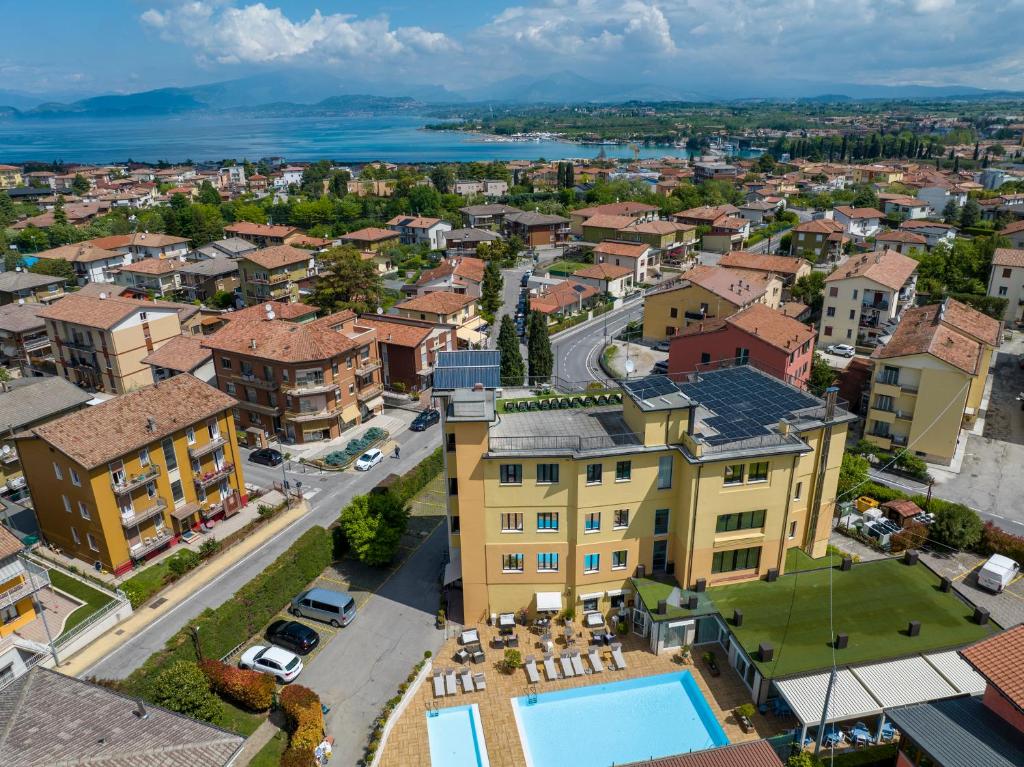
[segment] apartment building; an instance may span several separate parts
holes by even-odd
[[[723,267],[700,265],[685,272],[678,278],[666,283],[646,295],[644,303],[643,338],[654,340],[662,340],[673,336],[692,323],[727,317],[754,303],[763,303],[772,308],[779,308],[782,292],[782,280],[774,276],[757,276]]]
[[[259,224],[243,221],[226,226],[224,232],[227,238],[241,238],[261,248],[280,246],[289,244],[290,240],[302,234],[300,230],[295,227],[281,225]]]
[[[15,303],[50,303],[64,296],[64,289],[65,279],[24,271],[20,267],[14,270],[0,273],[0,306]]]
[[[890,250],[851,257],[826,278],[824,299],[817,346],[823,347],[836,343],[867,346],[874,346],[890,334],[897,325],[904,310],[913,304],[915,295],[917,262],[913,259]]]
[[[232,292],[239,286],[239,271],[237,261],[224,255],[211,258],[206,258],[200,261],[183,265],[179,270],[182,291],[186,300],[205,302],[213,298],[217,293]]]
[[[569,235],[569,219],[553,214],[545,214],[534,211],[525,211],[506,214],[504,218],[503,231],[507,237],[517,237],[529,248],[558,245],[565,242]]]
[[[927,251],[927,238],[923,235],[910,231],[898,229],[880,233],[875,238],[873,250],[878,251],[889,250],[908,255],[915,250],[921,252]]]
[[[209,384],[216,385],[216,374],[211,351],[203,345],[201,337],[181,335],[170,339],[157,350],[142,359],[151,369],[154,382],[159,382],[183,373],[192,375]]]
[[[872,236],[880,230],[882,221],[885,217],[885,213],[871,207],[859,208],[851,206],[835,206],[834,211],[834,221],[842,225],[844,233],[857,240]]]
[[[725,255],[719,260],[718,265],[742,272],[747,272],[763,276],[776,276],[782,279],[784,288],[790,288],[800,278],[809,275],[812,271],[812,265],[806,259],[775,255],[755,253],[743,251],[736,251]]]
[[[239,430],[255,430],[294,443],[304,443],[337,437],[346,429],[382,413],[383,404],[376,330],[361,324],[352,312],[345,311],[305,323],[291,322],[277,318],[273,305],[268,305],[260,317],[255,311],[245,318],[234,318],[202,343],[213,352],[218,388],[235,398],[234,416]]]
[[[798,224],[792,231],[790,251],[793,256],[799,256],[816,262],[821,261],[838,259],[848,241],[842,224],[830,219],[816,219]]]
[[[37,303],[20,304],[16,303],[0,307],[0,365],[9,368],[20,369],[23,375],[28,375],[34,370],[52,369],[52,352],[44,320],[37,315],[45,306]]]
[[[21,540],[5,526],[0,525],[0,690],[25,673],[31,663],[38,661],[38,656],[49,651],[49,646],[22,636],[41,613],[37,611],[35,594],[51,584],[47,571],[21,556],[25,548]]]
[[[643,223],[657,220],[659,210],[657,206],[644,203],[627,201],[607,204],[573,210],[569,212],[571,233],[579,236],[583,236],[583,224],[597,215],[623,217],[622,226],[627,226],[633,223]]]
[[[396,304],[390,312],[402,317],[430,322],[436,324],[453,325],[456,329],[456,336],[464,344],[477,344],[486,339],[476,328],[485,323],[483,317],[479,314],[477,300],[473,295],[438,291],[416,296]]]
[[[234,399],[191,376],[183,375],[142,388],[22,432],[15,439],[43,538],[66,554],[120,575],[159,551],[195,534],[192,529],[205,520],[233,513],[243,504],[244,482],[231,408],[236,404]]]
[[[485,260],[469,257],[449,257],[442,260],[437,267],[423,271],[414,285],[403,286],[404,291],[413,294],[420,295],[431,292],[444,291],[470,295],[477,298],[481,295],[482,285],[486,264]]]
[[[314,255],[309,251],[288,245],[276,245],[247,253],[238,260],[238,273],[239,285],[246,305],[250,306],[268,301],[295,302],[299,301],[299,283],[314,273]]]
[[[613,239],[600,241],[592,251],[595,265],[606,264],[617,267],[624,267],[629,269],[634,282],[639,283],[646,282],[659,263],[658,251],[648,243],[640,241],[622,241]]]
[[[367,227],[342,235],[339,239],[342,244],[354,246],[362,252],[381,251],[399,244],[401,240],[401,235],[399,231],[380,227]]]
[[[960,302],[948,299],[942,303],[908,309],[887,344],[875,349],[872,355],[873,369],[864,438],[885,448],[906,448],[927,461],[944,464],[951,463],[958,444],[961,428],[972,425],[981,407],[993,353],[999,342],[1000,323]]]
[[[471,229],[483,229],[497,232],[502,228],[505,216],[514,213],[521,213],[520,209],[511,206],[500,204],[482,204],[466,206],[459,209],[465,227]]]
[[[438,218],[403,215],[396,215],[386,223],[388,229],[399,233],[401,243],[407,245],[417,245],[426,244],[430,250],[442,250],[445,246],[445,233],[452,230],[452,225],[446,221]]]
[[[0,189],[12,189],[19,186],[23,183],[23,179],[22,168],[10,165],[0,165]]]
[[[131,263],[118,269],[115,274],[114,283],[128,288],[137,295],[150,295],[160,297],[174,296],[181,289],[181,278],[180,269],[185,264],[175,259],[145,258]]]
[[[131,262],[131,255],[101,248],[86,242],[82,242],[62,246],[37,253],[36,258],[47,260],[63,260],[69,262],[74,269],[78,285],[83,286],[89,283],[113,283],[115,271]]]
[[[627,382],[609,405],[537,412],[515,412],[483,387],[454,390],[443,402],[450,561],[445,580],[461,579],[465,620],[471,624],[499,612],[573,609],[577,613],[627,608],[634,603],[632,576],[654,574],[689,588],[760,578],[784,570],[787,549],[797,546],[817,557],[825,552],[847,425],[854,417],[747,365],[710,372],[676,383],[661,375]]]
[[[358,322],[376,330],[381,363],[381,375],[384,386],[396,391],[423,391],[431,388],[438,352],[455,350],[457,343],[454,326],[416,320],[393,315],[373,316],[361,316]]]
[[[171,303],[142,301],[102,293],[98,296],[70,294],[38,314],[45,322],[58,374],[72,382],[89,390],[121,394],[153,382],[150,369],[142,360],[168,340],[182,334],[181,307]],[[195,314],[194,308],[189,306],[189,313]]]
[[[190,248],[190,241],[186,238],[169,235],[161,233],[138,232],[130,234],[116,235],[94,239],[88,242],[99,248],[119,252],[130,255],[133,261],[148,258],[166,259],[168,258],[182,260],[187,256]]]
[[[1007,303],[1003,319],[1008,324],[1019,324],[1024,318],[1024,248],[999,248],[994,251],[987,293],[991,296],[1006,299]]]

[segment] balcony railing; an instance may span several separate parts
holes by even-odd
[[[305,422],[321,420],[333,417],[336,412],[325,408],[316,410],[285,411],[284,416],[285,420],[293,422]]]
[[[139,559],[143,557],[147,554],[158,549],[167,544],[172,540],[172,536],[166,528],[162,528],[155,536],[146,538],[141,542],[129,547],[130,555],[133,559]]]
[[[162,513],[166,509],[167,505],[163,499],[157,498],[153,504],[143,510],[126,513],[122,512],[120,516],[122,526],[126,528],[132,527],[152,517]]]
[[[95,345],[90,341],[77,341],[72,338],[62,339],[62,344],[70,348],[89,353],[95,353],[96,349]]]
[[[356,375],[366,375],[382,367],[380,359],[369,359],[361,362],[356,367]]]
[[[521,453],[540,451],[566,451],[575,453],[596,450],[603,450],[625,445],[637,445],[642,444],[638,437],[630,432],[613,435],[603,435],[584,437],[573,435],[500,436],[489,437],[489,451],[496,453],[504,452]]]
[[[222,467],[213,471],[203,472],[198,472],[194,474],[194,480],[196,484],[205,487],[210,485],[226,477],[231,475],[234,469],[233,464],[227,463]]]
[[[286,389],[286,393],[292,396],[300,396],[316,394],[321,394],[333,391],[339,388],[339,384],[320,380],[311,380],[309,381],[297,381],[291,387]]]
[[[226,444],[226,439],[222,436],[218,436],[205,444],[198,446],[189,447],[188,451],[191,458],[199,458],[210,453]]]
[[[287,282],[290,278],[290,273],[281,273],[279,274],[273,274],[263,277],[248,276],[246,281],[252,284],[272,285]]]
[[[365,402],[383,394],[383,385],[379,383],[376,383],[365,387],[358,390],[356,396],[358,401]]]
[[[130,477],[126,477],[122,480],[118,481],[112,478],[112,486],[115,493],[124,494],[136,489],[142,486],[156,477],[160,475],[160,467],[155,464],[151,464],[141,473]]]
[[[862,302],[862,309],[871,309],[880,311],[884,311],[888,310],[890,305],[888,300],[876,301],[866,301],[866,300]]]
[[[913,413],[901,410],[897,410],[895,413],[895,418],[903,420],[913,420]]]
[[[254,374],[248,373],[240,373],[231,377],[246,386],[250,386],[266,390],[275,390],[279,385],[277,381],[265,379],[258,377]]]
[[[43,349],[51,346],[50,338],[43,336],[45,337],[26,339],[23,342],[23,347],[26,352],[29,353]]]
[[[908,437],[905,435],[891,435],[891,440],[894,445],[907,446],[908,442]]]
[[[23,580],[15,586],[0,592],[0,608],[6,608],[31,595],[50,584],[50,580],[46,570],[23,560],[19,560],[24,567]]]

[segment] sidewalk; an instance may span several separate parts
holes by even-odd
[[[327,441],[318,441],[305,444],[286,444],[273,441],[269,443],[283,454],[291,456],[290,460],[294,463],[304,459],[311,459],[320,457],[334,451],[342,449],[352,440],[360,437],[368,430],[374,427],[384,429],[392,436],[398,434],[406,428],[415,416],[412,411],[400,410],[398,412],[384,413],[360,425],[347,430],[340,436]]]
[[[135,635],[179,605],[184,599],[202,588],[214,578],[232,567],[239,561],[272,537],[310,511],[309,503],[303,502],[292,508],[280,512],[274,519],[241,542],[159,593],[156,599],[133,613],[131,617],[119,625],[116,632],[103,637],[62,664],[58,669],[63,673],[74,676],[93,666]]]

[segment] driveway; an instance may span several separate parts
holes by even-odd
[[[439,575],[446,544],[446,527],[441,524],[387,582],[360,609],[355,621],[339,633],[306,668],[299,682],[313,688],[331,709],[326,718],[326,730],[337,739],[332,766],[355,767],[363,754],[371,725],[388,699],[398,694],[397,689],[427,649],[436,654],[444,641],[445,633],[436,629],[434,623],[439,603]]]

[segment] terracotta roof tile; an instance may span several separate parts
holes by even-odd
[[[876,348],[872,355],[873,359],[887,359],[918,354],[929,354],[971,375],[978,374],[982,356],[983,344],[994,345],[998,340],[999,322],[951,299],[947,299],[943,304],[935,304],[907,309],[890,340],[885,346]]]
[[[646,243],[639,243],[616,240],[603,240],[592,250],[596,254],[603,254],[607,255],[627,257],[636,259],[644,255],[652,247]]]
[[[571,212],[579,214],[582,213],[590,217],[596,215],[625,216],[633,217],[637,215],[657,211],[657,207],[652,205],[638,202],[627,201],[622,202],[599,205],[577,210]]]
[[[161,247],[190,242],[187,238],[178,237],[154,232],[137,232],[132,234],[114,235],[85,241],[97,247],[105,249],[111,249],[133,246]]]
[[[764,304],[756,303],[727,318],[726,322],[754,336],[779,349],[789,352],[795,351],[806,341],[812,340],[816,333],[806,325]]]
[[[4,526],[0,524],[0,562],[10,557],[14,556],[23,550],[24,544],[11,532]]]
[[[467,257],[444,259],[438,266],[423,272],[417,281],[416,285],[425,285],[436,280],[455,276],[474,283],[482,283],[486,262],[482,259]]]
[[[625,227],[623,231],[627,231],[632,233],[653,234],[662,235],[680,232],[693,231],[697,228],[693,225],[673,221],[657,220],[656,221],[636,222]]]
[[[1024,631],[1024,623],[960,651],[962,657],[1020,709],[1024,711]]]
[[[859,256],[852,256],[826,278],[826,283],[856,277],[863,277],[895,290],[903,286],[917,268],[917,260],[887,249],[879,252],[863,254]]]
[[[394,239],[398,239],[400,234],[394,230],[377,227],[366,227],[341,236],[339,239],[343,242],[376,242]]]
[[[73,243],[37,253],[36,257],[42,259],[64,260],[70,262],[79,262],[86,263],[101,260],[124,260],[125,254],[101,248],[87,242]]]
[[[416,296],[397,304],[395,308],[405,310],[434,313],[442,315],[452,314],[477,300],[469,295],[443,291],[436,291],[427,294]]]
[[[606,263],[600,263],[584,267],[574,272],[574,276],[585,278],[601,280],[613,280],[622,278],[633,273],[632,269],[622,266]]]
[[[704,265],[699,265],[681,274],[680,279],[682,284],[669,290],[685,289],[691,283],[702,287],[736,306],[742,306],[756,300],[766,292],[768,285],[768,279],[724,267]]]
[[[387,226],[402,226],[410,228],[428,229],[442,222],[440,218],[425,217],[406,215],[396,215],[386,223]]]
[[[223,229],[227,233],[242,236],[246,235],[253,236],[284,238],[299,231],[296,227],[280,225],[268,225],[242,221],[227,226]]]
[[[892,230],[876,235],[875,239],[879,242],[892,242],[910,244],[923,246],[927,244],[927,238],[923,236],[910,231],[902,230]]]
[[[172,273],[181,268],[185,264],[174,259],[146,258],[121,267],[120,271],[125,272],[149,275],[164,275]]]
[[[624,228],[635,222],[636,218],[632,216],[615,215],[605,214],[596,214],[584,220],[583,227],[597,228],[619,230]]]
[[[158,303],[114,296],[109,296],[104,299],[97,296],[82,295],[77,292],[65,296],[40,312],[38,317],[102,329],[110,329],[127,317],[139,311],[169,311],[177,313],[178,305],[162,302]]]
[[[835,221],[830,219],[816,219],[801,223],[793,228],[793,232],[831,234],[842,231],[843,229],[842,225]]]
[[[271,306],[278,319],[285,320],[308,319],[319,311],[319,307],[307,304],[297,303],[271,302]],[[222,314],[221,318],[228,321],[241,320],[263,320],[266,313],[266,304],[262,303]]]
[[[168,340],[156,350],[142,359],[144,364],[160,367],[185,373],[190,373],[211,359],[213,354],[209,349],[204,347],[200,338],[193,336],[176,336]]]
[[[835,206],[834,211],[846,216],[851,219],[869,219],[876,218],[880,219],[885,217],[884,213],[874,208],[868,207],[857,208],[852,206]]]
[[[266,269],[273,269],[304,262],[308,263],[313,256],[310,251],[294,247],[290,245],[276,245],[247,253],[242,256],[242,260],[248,260]]]
[[[721,218],[731,216],[739,212],[738,208],[730,204],[726,204],[715,206],[700,206],[675,213],[673,217],[680,218],[699,219],[711,223]]]
[[[1010,267],[1017,268],[1024,268],[1024,249],[1004,248],[997,248],[994,253],[992,262],[994,266]]]
[[[723,256],[718,262],[719,266],[776,273],[787,275],[795,275],[803,268],[808,266],[808,262],[801,258],[753,253],[742,251],[734,251]]]
[[[1021,232],[1024,232],[1024,219],[1010,224],[1000,231],[999,234],[1004,235],[1009,235]]]
[[[622,767],[782,767],[783,764],[769,743],[765,739],[751,742],[739,743],[717,748],[649,760],[620,766]]]
[[[298,323],[275,319],[260,318],[235,319],[227,323],[215,333],[203,339],[203,345],[207,348],[256,358],[269,359],[281,362],[302,362],[327,360],[354,348],[356,344],[345,334],[316,323]]]
[[[924,229],[930,228],[934,229],[955,230],[955,226],[942,222],[926,220],[912,220],[900,222],[899,228],[903,230]]]
[[[377,330],[378,343],[409,347],[415,348],[431,335],[432,329],[428,327],[388,321],[385,317],[360,316],[359,322]]]

